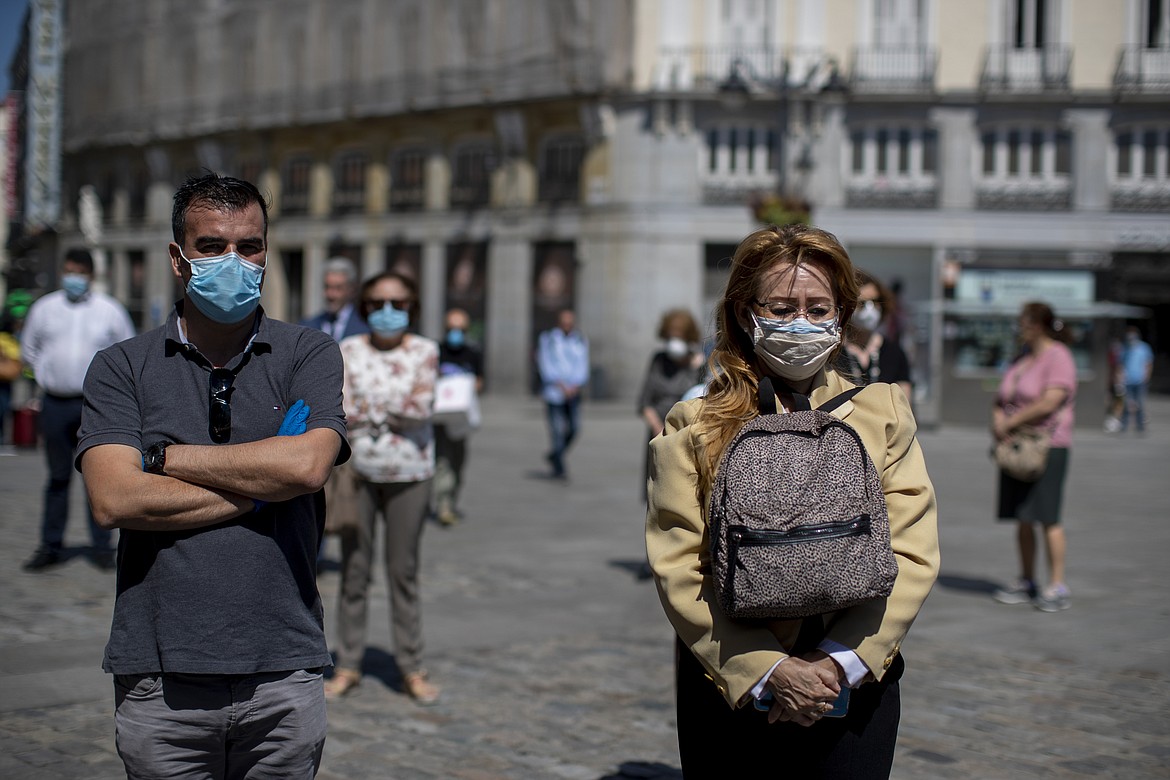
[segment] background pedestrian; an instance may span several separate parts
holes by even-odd
[[[1127,327],[1120,360],[1125,390],[1125,402],[1121,413],[1119,430],[1123,432],[1127,429],[1130,413],[1134,416],[1135,429],[1138,434],[1144,434],[1146,426],[1145,402],[1153,369],[1153,352],[1149,344],[1142,340],[1140,331],[1135,325]]]
[[[45,491],[40,543],[33,556],[24,563],[25,571],[39,571],[62,561],[75,449],[82,417],[82,391],[86,372],[95,354],[103,349],[133,336],[135,331],[127,310],[112,297],[92,289],[94,262],[88,250],[77,248],[68,251],[61,267],[61,288],[38,299],[30,308],[21,335],[22,362],[32,370],[41,396],[38,420],[49,468],[49,478]],[[87,514],[92,542],[90,554],[94,564],[103,569],[114,569],[115,561],[111,532],[97,524],[87,500]]]
[[[441,524],[449,526],[457,523],[464,517],[458,507],[466,459],[468,439],[472,433],[470,421],[457,426],[435,421],[436,469],[434,484],[434,501],[436,516]],[[439,376],[466,375],[474,378],[474,392],[477,396],[483,389],[483,357],[480,349],[469,341],[470,317],[463,309],[455,308],[446,312],[444,340],[440,343]]]
[[[999,385],[992,414],[992,435],[997,442],[1024,427],[1040,428],[1051,435],[1051,444],[1044,473],[1037,482],[1020,481],[1000,470],[998,485],[998,519],[1016,522],[1020,575],[1018,580],[994,591],[994,599],[1003,604],[1032,604],[1041,611],[1052,612],[1070,608],[1071,595],[1065,580],[1066,536],[1061,522],[1062,500],[1071,447],[1077,382],[1075,364],[1071,351],[1062,341],[1064,327],[1056,318],[1051,307],[1041,301],[1023,304],[1018,322],[1022,352],[1007,370]],[[1048,563],[1048,585],[1042,589],[1038,588],[1036,572],[1036,525],[1041,526]]]
[[[570,309],[564,309],[558,313],[558,326],[539,334],[537,358],[542,387],[542,393],[546,406],[551,446],[546,458],[552,467],[552,477],[558,479],[567,478],[564,456],[578,433],[581,393],[590,375],[589,345],[585,336],[577,329],[575,313]]]
[[[340,344],[345,364],[344,404],[358,485],[358,524],[340,532],[342,553],[337,629],[336,669],[325,690],[329,697],[344,696],[360,683],[367,631],[368,598],[378,517],[384,521],[384,556],[390,596],[392,637],[396,662],[407,694],[421,704],[433,704],[440,694],[422,666],[423,643],[418,578],[422,532],[430,500],[435,463],[432,408],[438,365],[438,343],[408,331],[417,318],[418,300],[414,281],[392,270],[365,281],[360,292],[360,312],[370,329],[368,334],[349,337]]]

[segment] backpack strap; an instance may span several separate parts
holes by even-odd
[[[850,389],[830,399],[818,407],[819,411],[830,412],[838,408],[851,399],[864,389],[863,385]]]
[[[758,387],[759,393],[759,411],[761,415],[777,413],[777,399],[776,390],[770,377],[765,376],[760,379]],[[808,396],[794,392],[786,384],[781,384],[780,389],[788,393],[793,399],[794,411],[809,411],[811,407]]]
[[[777,413],[777,404],[776,395],[770,378],[765,376],[760,379],[758,386],[758,410],[761,415],[773,415]]]

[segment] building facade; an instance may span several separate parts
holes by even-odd
[[[162,321],[176,295],[167,260],[171,195],[185,176],[206,168],[255,180],[271,200],[270,253],[263,304],[272,315],[296,321],[321,307],[320,268],[331,255],[349,255],[367,276],[387,267],[405,270],[420,282],[423,334],[439,337],[444,309],[457,304],[471,311],[493,392],[530,390],[534,337],[569,305],[592,341],[595,395],[632,399],[639,388],[662,311],[685,306],[708,323],[737,240],[767,221],[807,219],[838,234],[859,265],[897,286],[904,304],[900,335],[915,357],[917,411],[925,423],[986,418],[987,393],[1010,351],[1012,318],[1022,297],[1049,297],[1069,323],[1085,382],[1100,384],[1105,341],[1119,317],[1152,313],[1153,337],[1170,332],[1170,49],[1166,0],[433,0],[91,0],[66,5],[60,244],[84,243],[96,219],[109,265],[108,283],[144,329]]]

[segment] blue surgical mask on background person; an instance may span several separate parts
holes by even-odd
[[[224,324],[238,323],[253,313],[259,302],[264,271],[263,267],[248,261],[236,252],[230,252],[219,256],[190,260],[180,251],[180,255],[191,266],[191,277],[185,289],[196,307],[211,320]]]
[[[465,335],[463,329],[452,329],[447,332],[446,340],[449,347],[457,348],[462,347],[465,343]]]
[[[801,316],[787,323],[768,318],[759,317],[753,313],[752,317],[755,327],[751,334],[757,356],[780,378],[791,381],[800,381],[810,378],[824,366],[833,350],[841,341],[836,319],[820,325],[814,324]]]
[[[387,302],[383,307],[370,313],[367,318],[368,325],[375,335],[386,338],[393,338],[403,333],[409,325],[409,312],[395,308]]]
[[[89,290],[90,284],[90,278],[83,274],[64,274],[61,278],[61,286],[70,301],[77,301]]]

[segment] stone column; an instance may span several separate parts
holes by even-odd
[[[488,382],[493,392],[508,394],[528,394],[532,356],[529,331],[531,326],[533,258],[532,247],[523,234],[508,231],[495,234],[489,246],[488,271],[488,298],[491,316],[487,331],[485,348]]]
[[[428,240],[422,247],[420,278],[420,289],[422,298],[420,302],[420,334],[438,340],[442,338],[443,330],[445,287],[445,244],[438,240]]]
[[[1108,125],[1110,113],[1108,109],[1070,109],[1064,112],[1064,121],[1072,133],[1071,165],[1073,210],[1105,211],[1110,205],[1108,153],[1112,140]]]
[[[972,150],[977,148],[977,130],[975,122],[976,110],[965,108],[935,108],[930,113],[930,119],[938,131],[938,164],[936,174],[939,184],[939,209],[973,209],[976,202],[976,189],[972,171]]]

